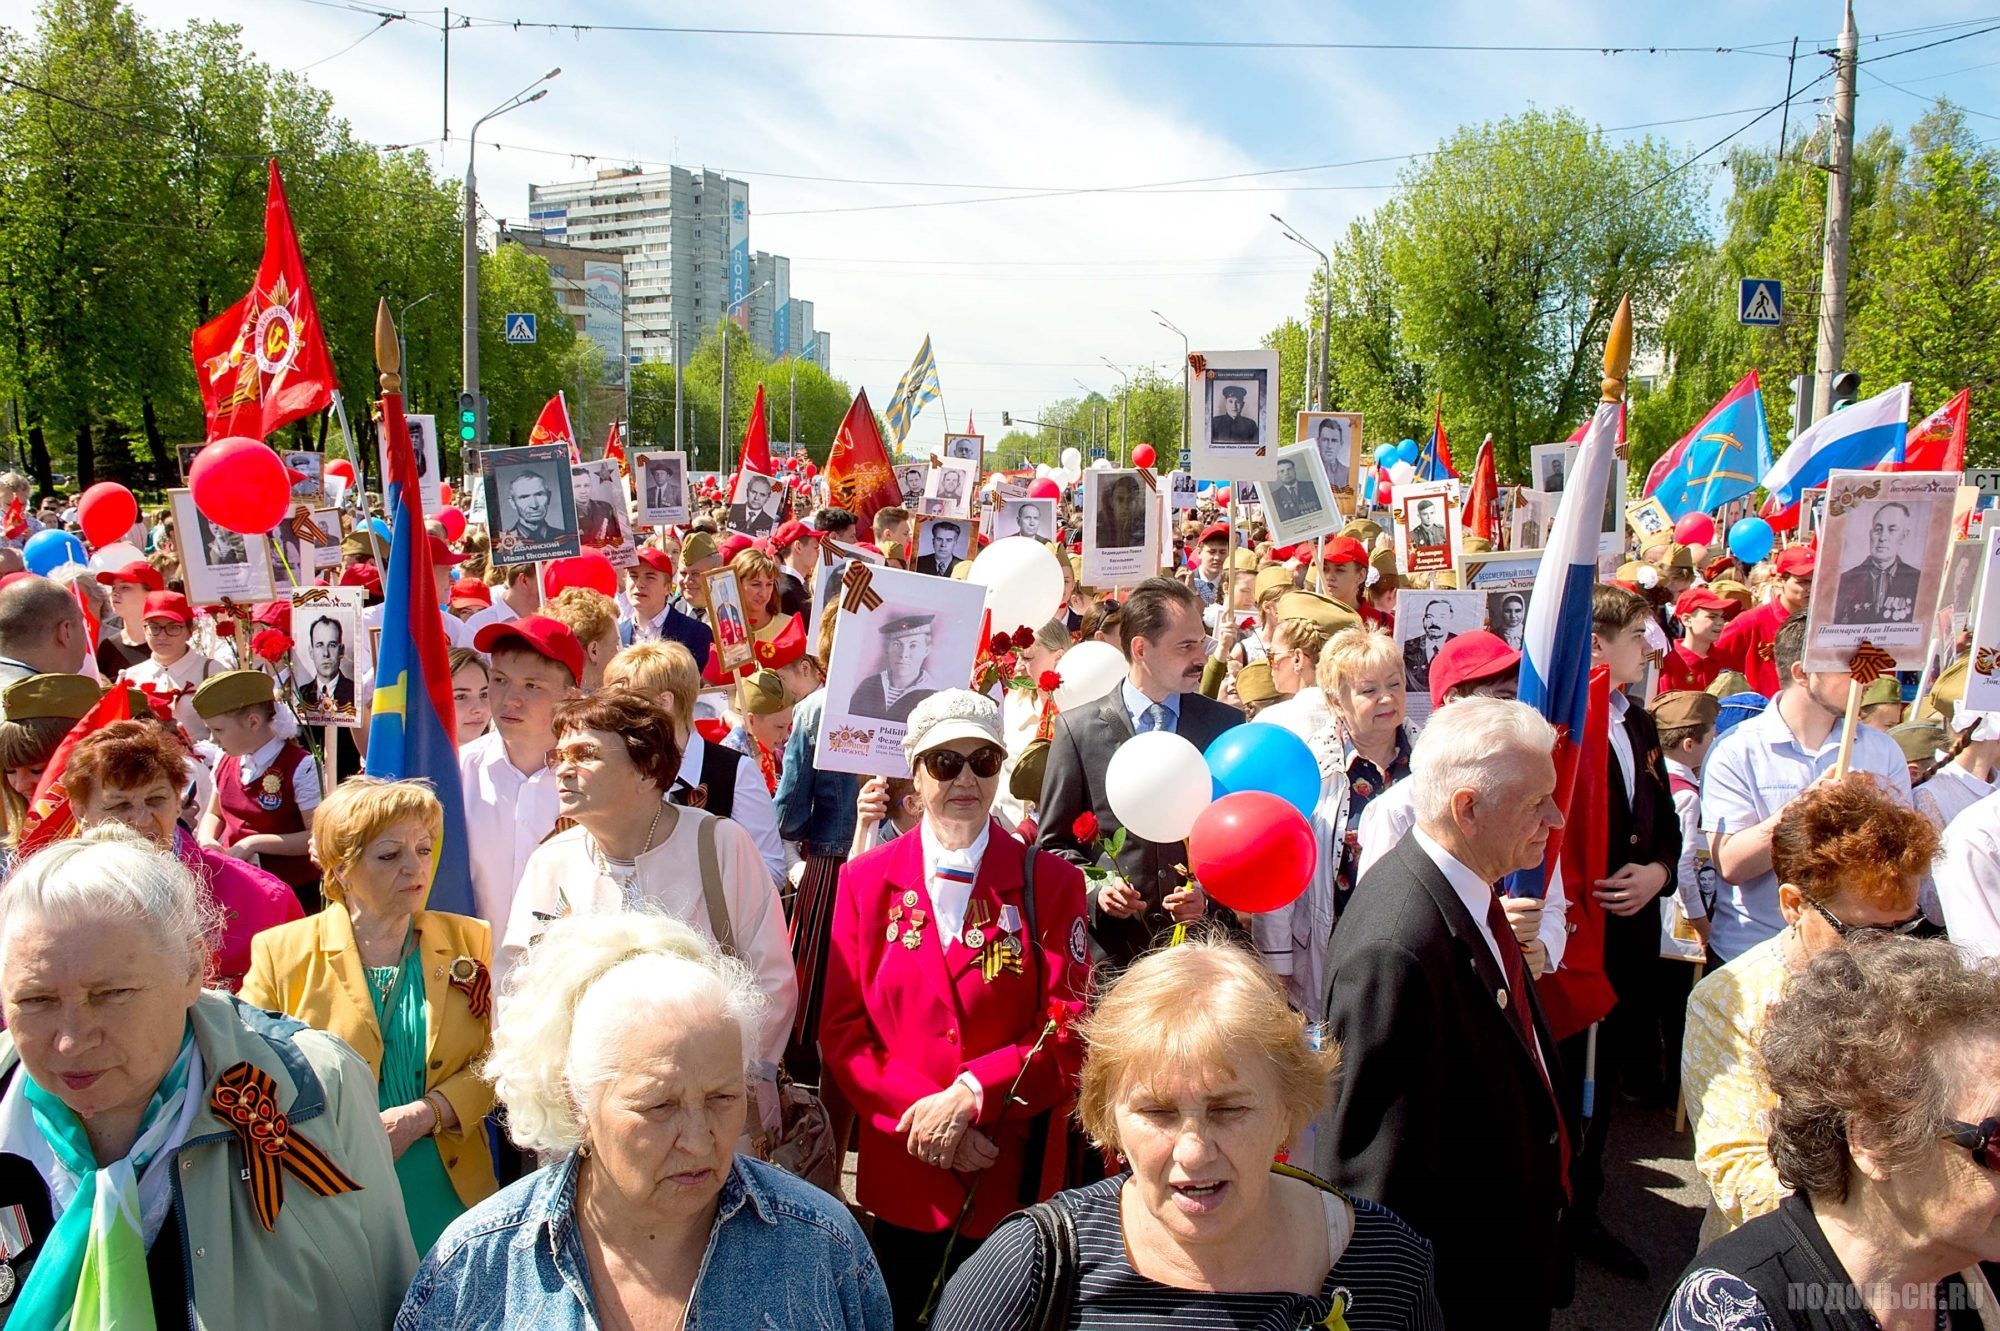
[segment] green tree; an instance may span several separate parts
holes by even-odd
[[[518,245],[505,243],[479,260],[481,317],[479,334],[481,390],[488,402],[488,441],[493,447],[524,445],[545,403],[560,391],[565,392],[580,448],[589,437],[587,431],[592,422],[577,419],[584,406],[577,391],[578,367],[573,354],[579,342],[586,342],[590,358],[599,359],[595,344],[580,338],[559,304],[551,284],[547,261]],[[537,315],[537,342],[510,346],[504,336],[505,314],[521,311]]]

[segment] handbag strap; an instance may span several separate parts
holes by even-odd
[[[1036,1230],[1040,1254],[1039,1277],[1027,1326],[1034,1331],[1067,1331],[1070,1325],[1080,1284],[1080,1247],[1073,1214],[1059,1201],[1053,1199],[1026,1208],[1026,1214]]]
[[[735,956],[736,952],[732,926],[723,890],[717,843],[717,827],[719,819],[713,816],[700,816],[697,831],[698,860],[704,902],[716,944],[726,955]]]

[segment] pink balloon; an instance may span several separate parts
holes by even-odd
[[[544,578],[544,596],[551,599],[568,587],[579,586],[598,591],[607,596],[616,596],[618,582],[617,573],[607,557],[600,552],[592,550],[576,556],[552,561],[546,568]]]
[[[1713,542],[1717,529],[1716,522],[1708,513],[1694,512],[1683,517],[1675,524],[1674,533],[1677,542],[1688,545],[1700,544],[1705,545]]]
[[[467,518],[462,510],[454,506],[448,506],[435,515],[443,528],[446,540],[454,543],[461,539],[467,526]]]
[[[1040,478],[1030,483],[1027,495],[1031,498],[1040,498],[1059,499],[1061,494],[1060,488],[1054,481],[1044,478]]]

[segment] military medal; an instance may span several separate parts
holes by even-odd
[[[17,1290],[18,1280],[11,1262],[25,1252],[32,1242],[23,1205],[0,1206],[0,1306],[10,1303]]]
[[[989,916],[984,902],[974,901],[969,904],[966,917],[966,927],[962,936],[962,941],[967,948],[978,950],[985,947],[987,940],[985,929]]]
[[[903,918],[904,908],[900,905],[893,905],[888,909],[886,939],[890,942],[896,941],[901,931],[899,921]]]
[[[906,908],[914,908],[918,902],[918,895],[913,889],[904,891],[901,900],[901,905]]]
[[[905,949],[914,951],[921,944],[923,927],[926,919],[926,912],[920,909],[913,909],[910,913],[910,925],[901,935],[900,942]]]

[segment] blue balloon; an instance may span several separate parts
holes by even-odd
[[[1397,443],[1397,454],[1398,460],[1414,464],[1417,460],[1419,453],[1419,447],[1414,439],[1406,438]]]
[[[1395,463],[1399,455],[1397,445],[1386,443],[1377,447],[1373,455],[1377,466],[1386,469]]]
[[[49,527],[33,536],[23,545],[23,558],[28,570],[46,577],[67,563],[86,564],[88,557],[82,542],[73,534]]]
[[[1250,722],[1230,728],[1212,742],[1203,755],[1216,786],[1217,795],[1258,790],[1278,796],[1309,818],[1319,798],[1320,778],[1316,760],[1303,739],[1281,725]]]
[[[387,542],[392,540],[392,534],[390,526],[384,519],[377,517],[371,517],[368,522],[368,526],[382,541]]]
[[[1769,555],[1775,543],[1775,533],[1769,523],[1760,517],[1751,516],[1739,520],[1729,528],[1727,543],[1730,553],[1745,564],[1755,564]]]

